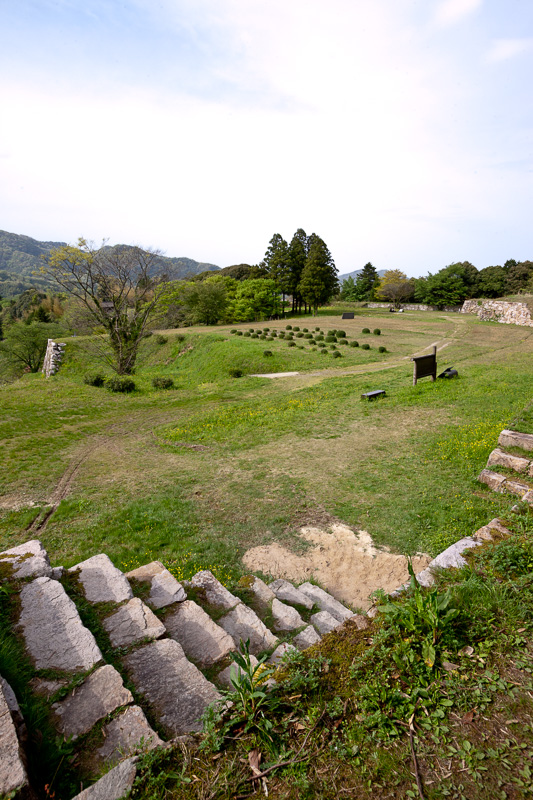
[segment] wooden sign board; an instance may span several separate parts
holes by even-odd
[[[432,382],[436,380],[437,367],[436,356],[436,346],[433,346],[433,352],[429,355],[416,357],[412,359],[414,363],[413,386],[417,384],[417,380],[428,376],[432,378]]]
[[[343,320],[346,319],[351,320],[349,319],[354,319],[354,312],[346,312],[342,314],[342,318]]]

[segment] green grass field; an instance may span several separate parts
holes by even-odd
[[[83,384],[83,376],[98,369],[89,338],[68,338],[65,363],[55,378],[29,375],[0,388],[0,549],[13,546],[31,538],[41,538],[54,563],[69,565],[104,550],[118,566],[133,566],[157,556],[183,578],[207,566],[226,582],[242,573],[241,555],[250,547],[276,541],[295,548],[303,546],[296,535],[302,523],[330,517],[367,530],[376,542],[400,553],[437,552],[509,508],[509,497],[494,495],[475,482],[496,442],[499,431],[521,415],[523,429],[532,424],[525,409],[532,396],[533,329],[482,322],[470,315],[416,312],[397,314],[359,309],[353,322],[322,314],[288,322],[311,332],[342,328],[350,341],[370,344],[371,350],[337,344],[340,359],[310,348],[308,339],[294,337],[294,348],[278,337],[271,341],[230,334],[230,326],[165,332],[167,343],[159,344],[155,335],[146,341],[135,379],[138,390],[127,396]],[[413,388],[411,356],[437,343],[439,368],[453,365],[459,372],[458,380],[423,381]],[[231,326],[243,332],[262,327],[284,331],[285,321]],[[298,376],[273,380],[248,376],[252,373],[299,371]],[[150,381],[156,376],[172,376],[175,389],[154,390]],[[387,397],[372,404],[359,398],[370,389],[386,389]],[[49,502],[58,506],[44,528],[38,529],[38,516]],[[381,328],[381,337],[362,333],[363,328]],[[244,377],[230,378],[229,369],[242,369]]]

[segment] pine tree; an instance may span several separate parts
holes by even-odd
[[[289,246],[289,290],[293,298],[293,312],[301,308],[302,297],[299,293],[299,286],[302,273],[306,263],[309,247],[308,237],[303,229],[299,228],[294,235]]]
[[[367,262],[364,266],[362,270],[357,276],[355,284],[355,295],[357,300],[362,301],[373,300],[375,291],[379,283],[379,277],[375,268],[371,262]]]
[[[282,295],[282,308],[284,312],[285,300],[285,295],[291,291],[291,274],[289,264],[289,248],[287,243],[278,232],[271,239],[263,263],[267,277],[275,281],[276,286],[278,290]]]
[[[337,270],[330,252],[325,243],[319,236],[313,233],[308,239],[309,245],[308,254],[299,284],[298,290],[305,302],[312,306],[315,314],[319,306],[329,301],[338,288]]]

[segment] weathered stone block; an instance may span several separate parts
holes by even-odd
[[[28,777],[26,772],[22,750],[20,746],[16,728],[4,689],[0,686],[0,795],[11,796],[12,792],[22,791],[28,788]]]
[[[214,622],[202,608],[192,601],[186,600],[181,603],[165,617],[165,624],[170,636],[180,643],[187,657],[203,668],[211,666],[235,649],[234,641],[226,631]]]
[[[299,629],[306,624],[296,609],[283,603],[276,598],[272,602],[271,611],[275,621],[274,625],[275,631],[289,631]]]
[[[156,639],[164,635],[166,631],[165,626],[145,604],[138,598],[133,598],[102,622],[108,634],[113,647],[119,647],[128,646],[147,638]]]
[[[55,669],[67,672],[75,672],[90,669],[103,659],[93,635],[82,623],[76,608],[61,584],[46,577],[40,577],[23,587],[20,595],[21,601],[21,613],[19,622],[25,641],[27,649],[34,661],[37,669]]]
[[[319,587],[307,582],[300,585],[299,589],[313,601],[322,611],[326,611],[336,619],[341,622],[353,616],[353,612],[329,594]]]
[[[186,657],[181,645],[173,639],[163,639],[142,647],[124,657],[123,662],[138,690],[144,697],[161,724],[172,736],[202,730],[201,716],[208,705],[220,699],[220,695],[216,689]]]
[[[533,435],[507,430],[503,430],[500,434],[498,440],[498,444],[503,447],[518,447],[527,451],[533,451]]]
[[[136,776],[137,769],[136,767],[137,757],[132,757],[122,762],[108,772],[94,784],[75,796],[72,800],[120,800],[125,797],[132,787]]]
[[[250,652],[257,655],[263,651],[274,647],[278,641],[277,639],[258,617],[253,610],[243,604],[240,604],[219,620],[219,624],[232,638],[238,648],[241,642],[250,641]]]
[[[275,595],[274,593],[262,580],[255,576],[246,576],[245,580],[246,582],[246,586],[255,596],[258,601],[263,605],[267,605],[274,599]]]
[[[313,645],[321,641],[321,637],[320,636],[312,625],[308,625],[305,629],[294,637],[292,643],[300,650],[304,650]]]
[[[500,493],[504,491],[504,487],[506,480],[505,476],[498,474],[487,469],[483,469],[478,477],[478,481],[486,485],[493,490]]]
[[[125,710],[105,725],[103,731],[105,738],[104,744],[95,751],[97,760],[110,764],[115,764],[127,757],[150,750],[164,743],[149,724],[141,708],[135,705]]]
[[[201,589],[207,603],[214,608],[224,610],[229,610],[241,603],[241,600],[229,592],[214,576],[209,570],[203,570],[194,575],[190,582],[194,588]]]
[[[154,561],[127,573],[125,577],[141,582],[150,584],[150,594],[146,601],[152,608],[157,609],[165,607],[177,602],[181,602],[186,599],[186,594],[184,588],[164,566],[160,561]]]
[[[433,570],[437,568],[443,569],[454,568],[460,568],[468,564],[461,554],[466,550],[473,547],[480,546],[480,542],[476,541],[470,537],[465,537],[452,545],[440,554],[429,564],[427,568],[417,574],[416,578],[421,585],[426,586],[430,586],[434,583]]]
[[[124,687],[120,674],[110,665],[104,665],[89,675],[83,683],[72,691],[64,700],[53,704],[52,709],[56,717],[60,729],[64,736],[76,738],[88,732],[96,723],[121,706],[129,704],[134,700],[130,691]]]
[[[525,484],[507,479],[505,485],[505,490],[522,498],[530,491],[530,487]]]
[[[36,540],[32,540],[23,544],[7,550],[0,553],[0,576],[4,573],[7,577],[17,579],[32,577],[50,577],[52,572],[47,552],[43,548],[40,541]]]
[[[342,622],[337,619],[328,612],[324,610],[314,614],[310,617],[310,621],[320,635],[324,635],[341,626]]]
[[[90,603],[109,602],[120,602],[131,599],[133,595],[131,588],[124,574],[115,567],[107,555],[99,554],[81,562],[68,570],[69,574],[76,574],[81,585],[86,598]]]
[[[289,582],[283,579],[277,579],[270,584],[269,587],[274,593],[278,599],[293,605],[300,605],[310,610],[313,606],[313,600],[301,591],[295,587]]]
[[[530,464],[530,460],[508,454],[496,447],[489,456],[487,463],[487,468],[498,466],[507,468],[519,472],[526,472]]]

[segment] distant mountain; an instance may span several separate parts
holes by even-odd
[[[355,281],[359,273],[361,273],[363,269],[358,269],[360,270],[355,270],[349,273],[338,276],[338,280],[341,285],[347,278],[352,277]],[[386,271],[386,270],[378,270],[377,275],[382,278]]]
[[[0,295],[7,298],[12,297],[30,288],[34,288],[42,290],[56,290],[57,286],[47,278],[32,273],[38,272],[41,265],[41,257],[57,247],[64,246],[65,242],[38,241],[28,236],[16,234],[0,230]],[[180,279],[203,272],[220,270],[219,266],[184,257],[169,257],[161,256],[161,260],[164,264],[168,264],[168,269],[174,279]]]

